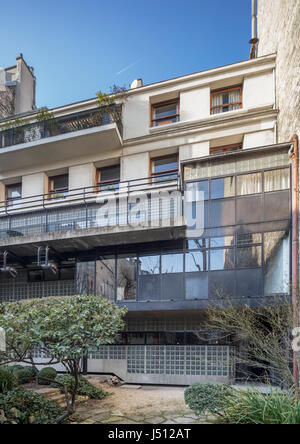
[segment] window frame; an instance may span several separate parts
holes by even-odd
[[[151,183],[155,184],[156,183],[153,179],[158,176],[163,175],[171,173],[178,173],[179,169],[179,153],[175,153],[177,154],[173,154],[150,158],[149,172],[150,182]],[[166,170],[159,172],[153,172],[153,165],[155,161],[160,160],[171,158],[172,157],[176,158],[177,165],[177,169],[172,169]],[[162,180],[163,182],[163,177]]]
[[[65,198],[69,191],[69,174],[67,173],[65,174],[61,174],[56,176],[52,176],[48,177],[48,191],[49,197],[50,199],[55,198],[55,194],[61,194],[63,195],[62,198]],[[66,187],[54,189],[52,185],[55,178],[60,178],[63,177],[67,177],[68,179],[68,186]]]
[[[5,201],[7,206],[12,206],[14,205],[14,201],[21,200],[22,198],[22,182],[13,184],[7,185],[5,185]],[[13,198],[15,197],[8,197],[8,192],[10,188],[14,188],[12,187],[20,187],[21,191],[21,196],[19,197]]]
[[[180,98],[170,100],[151,104],[151,127],[156,127],[174,123],[179,122],[180,118]],[[172,104],[174,103],[177,105],[177,113],[169,116],[157,118],[154,117],[154,113],[156,108]],[[167,118],[174,119],[172,118],[177,118],[177,122],[162,122],[167,119]],[[155,122],[159,122],[162,121],[161,125],[155,125]]]
[[[101,187],[107,185],[112,184],[110,185],[119,184],[121,181],[121,177],[118,178],[120,179],[106,180],[101,180],[101,171],[102,171],[118,167],[120,168],[120,164],[115,164],[117,165],[112,165],[104,167],[101,167],[97,168],[96,173],[96,189],[101,192],[104,191],[112,191],[110,190],[104,190],[106,189],[101,190]],[[119,176],[121,176],[121,169],[120,172]]]
[[[216,109],[227,107],[235,105],[240,105],[240,109],[244,108],[243,107],[243,86],[242,84],[240,85],[236,85],[231,87],[218,89],[216,90],[211,90],[210,97],[210,114],[212,115],[216,115],[217,113],[212,112]],[[240,92],[240,101],[226,104],[218,105],[213,106],[213,96],[216,95],[224,93],[224,94],[235,90],[239,90]],[[229,110],[225,112],[230,112]]]

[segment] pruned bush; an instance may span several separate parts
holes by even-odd
[[[35,376],[35,374],[32,367],[28,368],[25,368],[21,370],[19,370],[15,372],[14,373],[20,385],[30,383],[34,380]]]
[[[33,392],[24,390],[23,388],[19,387],[5,394],[0,394],[0,424],[54,424],[59,417],[63,414],[63,409],[55,402],[47,400],[43,396]]]
[[[232,424],[300,424],[300,400],[291,392],[284,392],[278,389],[271,391],[268,395],[255,390],[248,390],[247,392],[237,391],[235,393],[228,401],[224,411],[227,421]]]
[[[11,390],[15,387],[16,387],[18,382],[16,377],[14,373],[10,368],[5,366],[1,366],[0,369],[0,393],[5,393]]]
[[[38,384],[41,385],[50,385],[52,382],[47,380],[52,380],[54,381],[56,379],[57,373],[55,369],[51,367],[46,367],[41,370],[38,375]]]
[[[12,365],[14,366],[9,366],[10,369],[14,372],[21,370],[23,370],[25,367],[21,365]]]
[[[185,402],[196,414],[200,415],[204,415],[209,413],[215,415],[223,416],[223,412],[229,398],[233,395],[234,391],[229,385],[208,383],[204,384],[199,383],[195,383],[189,387],[185,391]]]
[[[78,387],[77,394],[83,396],[87,396],[91,399],[96,399],[100,400],[109,394],[99,388],[98,388],[91,384],[88,380],[81,376],[79,378],[79,383]],[[56,378],[56,382],[57,381],[63,384],[68,388],[68,392],[73,392],[75,384],[75,380],[72,376],[68,375],[61,375]],[[54,383],[50,385],[54,386],[52,387],[57,387],[61,389],[61,386]]]

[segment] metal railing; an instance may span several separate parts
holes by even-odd
[[[78,131],[105,125],[112,123],[116,123],[121,135],[123,134],[122,123],[122,114],[120,105],[112,104],[113,105],[104,106],[89,110],[67,115],[60,117],[56,117],[37,122],[25,124],[0,131],[0,148],[4,148],[20,144],[33,142],[39,140]]]
[[[179,174],[175,173],[171,176],[162,174],[160,182],[152,183],[151,178],[145,178],[128,181],[112,182],[110,190],[107,183],[103,189],[102,184],[88,187],[69,190],[68,194],[58,195],[51,193],[37,195],[6,201],[0,202],[0,238],[15,237],[61,231],[120,225],[132,225],[137,222],[165,219],[171,215],[159,204],[154,207],[151,197],[162,192],[167,196],[175,191],[179,192],[173,199],[181,198]],[[135,221],[131,218],[131,207],[134,203],[132,197],[146,200],[144,215],[141,213]],[[116,210],[115,218],[110,218],[110,215],[106,216],[104,211],[98,211],[104,203],[114,203]],[[173,202],[170,209],[172,219],[182,215],[181,203]]]

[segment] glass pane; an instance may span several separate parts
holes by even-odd
[[[208,269],[208,251],[198,252],[199,251],[195,251],[193,252],[187,253],[185,257],[185,271],[188,272],[196,272],[207,271]]]
[[[162,273],[165,274],[175,273],[179,273],[183,272],[183,254],[171,254],[167,255],[162,255]]]
[[[237,246],[238,245],[250,244],[257,243],[261,243],[262,241],[262,235],[259,233],[251,234],[253,233],[248,233],[246,234],[238,234],[236,237]]]
[[[216,270],[233,269],[234,267],[234,249],[221,249],[217,250],[211,250],[210,255],[210,270]]]
[[[57,176],[52,178],[52,186],[53,190],[57,190],[64,189],[68,188],[68,175],[64,175],[62,176]]]
[[[15,198],[20,198],[22,194],[22,185],[20,184],[16,185],[7,187],[7,197],[8,199]]]
[[[140,275],[148,275],[159,274],[160,272],[160,256],[145,256],[139,258],[139,265]]]
[[[178,163],[177,156],[169,156],[171,157],[160,159],[152,160],[152,172],[155,173],[159,173],[171,170],[178,169]]]
[[[261,267],[261,248],[262,247],[259,246],[255,247],[249,247],[237,248],[236,258],[237,262],[237,268],[246,268]]]
[[[187,247],[189,250],[198,249],[203,249],[208,248],[208,239],[202,238],[198,239],[191,239],[187,241]]]
[[[80,295],[93,295],[95,292],[95,261],[89,262],[81,262],[76,264],[76,281],[77,293]]]
[[[196,201],[197,197],[199,200],[200,196],[199,193],[198,195],[196,191],[203,192],[204,197],[204,200],[208,200],[209,196],[208,192],[209,188],[209,184],[208,181],[198,181],[200,182],[187,183],[186,186],[186,192],[190,193],[189,197],[189,201]]]
[[[176,103],[171,103],[173,104],[168,104],[160,106],[155,106],[154,111],[154,117],[155,119],[162,118],[166,117],[171,116],[178,113],[178,104]]]
[[[232,236],[227,236],[223,237],[215,237],[210,239],[210,244],[211,248],[216,247],[225,247],[234,245],[234,237]]]
[[[215,179],[211,181],[211,199],[215,199],[231,197],[234,196],[235,192],[235,183],[233,175],[232,177],[221,178],[219,179]]]
[[[108,167],[110,168],[104,168],[100,170],[100,181],[103,182],[109,181],[120,180],[120,165],[116,165],[118,166]]]
[[[117,301],[130,300],[136,300],[136,288],[137,266],[137,257],[133,256],[129,257],[120,255],[117,260]]]
[[[278,170],[266,171],[264,174],[264,186],[265,192],[277,191],[282,190],[289,189],[290,187],[290,173],[289,169],[280,169]]]
[[[289,262],[290,256],[289,237],[289,233],[284,231],[264,233],[264,295],[283,294],[289,294],[289,275],[290,271]]]
[[[261,173],[252,173],[254,174],[250,174],[242,175],[237,177],[237,195],[247,195],[261,193],[262,189],[262,177]]]

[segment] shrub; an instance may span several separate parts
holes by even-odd
[[[0,393],[5,393],[11,390],[15,387],[17,386],[17,379],[14,373],[10,368],[5,366],[1,366],[0,369]]]
[[[12,365],[14,366],[9,366],[9,369],[11,369],[11,371],[15,372],[21,370],[23,370],[25,367],[21,365]]]
[[[221,384],[216,384],[208,383],[206,384],[196,383],[188,387],[185,391],[185,402],[195,413],[199,415],[203,415],[209,413],[216,415],[223,416],[223,411],[226,404],[228,400],[232,395],[234,391],[229,385]]]
[[[33,368],[24,368],[24,369],[14,372],[19,384],[25,384],[29,383],[33,381],[35,377],[35,373],[31,370],[33,370]]]
[[[55,423],[55,420],[63,414],[63,410],[57,403],[48,400],[36,393],[24,390],[23,388],[19,387],[5,394],[0,395],[0,412],[2,413],[0,416],[0,424],[51,424]]]
[[[256,390],[250,390],[246,392],[237,391],[231,399],[230,398],[227,405],[225,408],[225,413],[227,421],[233,424],[300,424],[300,401],[294,396],[292,392],[283,392],[277,389],[272,391],[267,395]]]
[[[43,378],[50,379],[54,381],[57,375],[57,373],[55,369],[50,367],[46,367],[41,370],[38,375],[38,384],[43,385],[50,385],[51,383],[52,382],[43,379]]]
[[[91,399],[96,399],[100,400],[109,394],[99,388],[98,388],[93,385],[87,380],[81,376],[79,378],[79,386],[76,394],[83,396],[87,396]],[[58,376],[56,380],[63,384],[68,388],[68,392],[72,392],[74,388],[75,381],[73,377],[69,375],[64,375],[62,376]],[[55,387],[59,387],[61,390],[61,386],[59,386],[55,384],[50,384]]]

